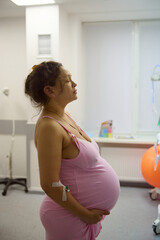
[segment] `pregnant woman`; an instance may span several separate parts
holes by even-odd
[[[46,240],[95,240],[101,229],[101,221],[105,216],[110,214],[110,210],[114,207],[118,198],[120,189],[118,177],[110,165],[100,156],[98,146],[95,141],[90,139],[85,133],[65,111],[67,104],[77,99],[76,83],[73,82],[70,73],[59,63],[50,61],[39,64],[33,67],[33,71],[28,76],[25,83],[25,92],[30,98],[36,107],[40,107],[41,113],[36,125],[35,134],[35,143],[38,153],[40,179],[40,183],[45,195],[41,206],[40,213],[41,220],[46,232]]]

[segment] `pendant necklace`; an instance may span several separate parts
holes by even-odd
[[[78,128],[74,127],[73,125],[69,123],[64,119],[61,117],[55,112],[51,111],[47,109],[44,110],[47,110],[49,112],[54,113],[61,119],[69,125],[74,129],[78,131],[81,136],[83,136],[81,132],[80,132]]]

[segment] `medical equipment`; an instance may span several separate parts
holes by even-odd
[[[159,81],[160,81],[160,64],[159,66],[158,64],[154,67],[153,72],[151,76],[152,84],[152,100],[153,110],[156,114],[158,113],[156,108],[155,97],[155,90],[156,82]],[[160,125],[160,118],[159,116],[159,122],[158,120],[159,124],[157,125]]]
[[[158,133],[157,137],[157,141],[155,145],[154,144],[154,148],[156,152],[156,159],[154,169],[155,172],[157,169],[158,164],[160,160],[160,150],[159,152],[160,146],[160,133]],[[153,222],[152,226],[153,230],[156,235],[160,234],[160,203],[158,206],[158,218]],[[160,189],[155,188],[153,189],[149,192],[149,194],[151,199],[154,200],[158,199],[158,198],[160,195]],[[158,145],[158,149],[157,147]]]
[[[152,101],[154,112],[157,113],[156,107],[155,106],[154,83],[156,81],[160,81],[160,65],[156,65],[154,69],[151,77],[152,83]],[[154,148],[156,152],[156,159],[154,169],[156,172],[158,164],[160,160],[160,133],[158,133],[157,137],[157,141],[155,145],[154,144]],[[154,222],[152,225],[153,230],[156,235],[159,234],[160,234],[160,203],[158,206],[158,217]],[[159,189],[155,188],[151,190],[150,193],[149,193],[152,200],[156,200],[158,198],[160,191]],[[159,115],[158,124],[156,125],[160,126],[160,117]],[[158,149],[157,147],[158,145]]]
[[[158,217],[154,222],[152,226],[153,230],[156,235],[160,234],[160,205],[158,205]]]
[[[141,169],[143,177],[144,177],[149,184],[155,187],[149,192],[150,198],[153,200],[158,200],[156,199],[160,198],[160,133],[158,133],[157,138],[156,144],[152,147],[147,150],[144,155],[142,159],[141,165]],[[158,206],[158,218],[153,222],[152,226],[153,230],[156,235],[160,234],[160,203]]]
[[[156,160],[154,168],[155,172],[156,171],[158,163],[160,159],[160,151],[159,152],[157,147],[158,145],[160,150],[160,134],[159,132],[157,136],[157,141],[155,145],[154,144],[154,148],[156,152]]]
[[[28,192],[27,183],[26,178],[13,178],[12,165],[13,150],[15,138],[15,125],[14,114],[14,110],[11,102],[9,97],[10,91],[11,90],[7,87],[4,87],[2,91],[2,93],[8,98],[9,108],[10,106],[10,111],[12,115],[12,128],[11,137],[9,153],[7,156],[7,157],[9,160],[9,177],[7,177],[3,179],[0,180],[0,184],[4,184],[5,186],[3,190],[2,195],[5,196],[10,185],[17,184],[21,185],[25,187],[25,192]]]
[[[160,81],[160,65],[157,64],[154,68],[151,78],[152,81]]]
[[[69,192],[70,190],[68,186],[64,186],[61,182],[62,181],[57,181],[59,182],[54,182],[52,183],[52,187],[63,187],[62,200],[63,201],[67,201],[67,196],[66,191]]]

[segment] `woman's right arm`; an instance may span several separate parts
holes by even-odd
[[[63,134],[63,129],[55,122],[47,119],[42,121],[39,125],[36,137],[39,164],[40,180],[41,187],[48,196],[61,206],[72,213],[74,215],[78,217],[85,222],[89,224],[95,224],[101,220],[103,215],[108,215],[110,212],[96,209],[89,210],[84,207],[72,196],[70,192],[66,192],[67,196],[67,201],[62,201],[63,187],[52,187],[52,183],[60,181],[59,175],[60,177],[61,160],[62,156]]]

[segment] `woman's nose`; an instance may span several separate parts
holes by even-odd
[[[72,85],[75,87],[78,85],[76,83],[72,81]]]

